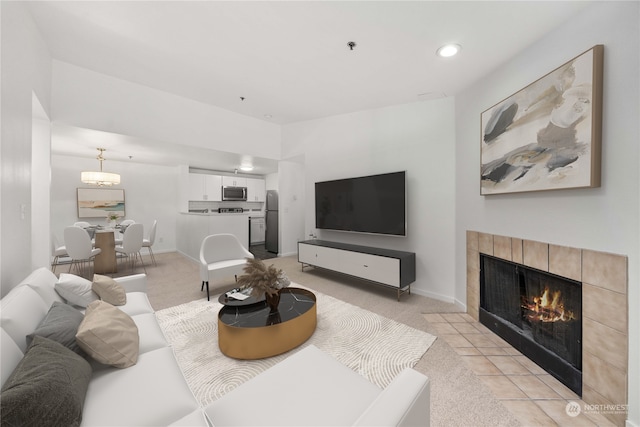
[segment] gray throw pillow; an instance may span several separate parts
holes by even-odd
[[[36,335],[45,337],[57,342],[83,356],[86,354],[78,345],[75,338],[78,328],[84,317],[82,313],[69,305],[55,301],[50,308],[47,314],[36,329],[26,337],[28,346]]]
[[[2,426],[80,426],[84,402],[92,371],[90,364],[83,358],[62,345],[43,337],[35,336],[25,355],[2,388],[0,402]]]

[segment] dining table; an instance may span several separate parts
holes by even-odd
[[[115,234],[116,230],[111,228],[105,228],[95,230],[95,247],[101,249],[101,251],[94,259],[94,273],[99,274],[104,274],[117,273],[117,266],[115,246]]]

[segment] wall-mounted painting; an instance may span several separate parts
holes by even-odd
[[[481,195],[575,188],[600,187],[600,169],[602,106],[603,45],[596,45],[523,89],[485,111],[481,115]]]
[[[125,198],[123,189],[86,188],[77,188],[77,195],[78,218],[106,218],[109,213],[117,213],[119,217],[125,217]]]

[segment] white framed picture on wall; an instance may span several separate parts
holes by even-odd
[[[125,216],[125,198],[124,189],[86,188],[77,188],[77,200],[78,218],[94,218],[105,217],[112,213],[116,213],[120,218]]]

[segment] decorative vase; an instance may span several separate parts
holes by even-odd
[[[116,226],[116,221],[114,220],[109,220],[108,223],[108,227],[111,228],[115,228]]]
[[[268,294],[270,293],[265,292],[265,300],[271,312],[274,312],[278,310],[278,306],[280,301],[280,292],[278,289],[277,293],[273,294]]]

